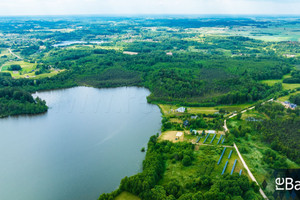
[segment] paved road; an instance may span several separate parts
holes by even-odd
[[[236,150],[240,159],[241,160],[244,167],[247,171],[249,175],[252,180],[252,181],[256,182],[257,186],[258,184],[258,183],[255,178],[254,176],[248,167],[242,156],[239,151],[238,148],[234,142],[234,147]],[[263,198],[268,200],[268,199],[263,190],[260,187],[259,191],[260,193],[263,197]],[[224,127],[223,125],[225,132],[225,133],[229,131],[226,123],[227,122],[225,118],[224,123]],[[243,113],[244,113],[255,108],[255,106],[251,107],[240,112]],[[229,119],[237,115],[239,113],[235,113],[228,117],[228,119]],[[273,101],[273,99],[269,99],[271,100],[265,101],[268,102]],[[262,103],[262,104],[263,105],[265,102]]]
[[[10,48],[8,48],[8,49],[10,53],[11,54],[19,59],[23,60],[23,58],[12,52]]]

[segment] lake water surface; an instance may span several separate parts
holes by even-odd
[[[83,41],[63,41],[59,43],[52,45],[55,47],[63,47],[75,44],[86,44],[89,42]],[[88,43],[95,44],[101,44],[106,42],[103,41],[91,41]]]
[[[46,100],[50,110],[45,114],[34,116],[25,116],[0,119],[0,199],[7,200],[96,200],[101,193],[110,192],[118,187],[121,179],[125,176],[129,176],[141,171],[141,167],[145,154],[140,152],[141,147],[146,147],[149,137],[157,133],[160,128],[161,115],[158,107],[147,103],[146,96],[150,94],[147,89],[132,87],[126,87],[110,89],[99,89],[84,87],[78,87],[69,89],[41,92],[34,95]]]

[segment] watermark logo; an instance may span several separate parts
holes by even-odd
[[[300,198],[300,169],[280,169],[274,171],[274,181],[275,183],[273,196],[275,200],[280,199],[299,200]]]
[[[298,180],[294,181],[293,178],[288,177],[286,178],[276,178],[275,180],[276,186],[276,190],[279,191],[285,191],[283,190],[289,191],[294,190],[299,191],[300,189],[300,181]]]

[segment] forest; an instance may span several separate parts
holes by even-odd
[[[0,89],[0,117],[5,117],[13,115],[26,114],[38,114],[46,112],[48,108],[45,101],[37,97],[35,100],[30,93],[26,91],[16,88],[7,87],[5,88]]]
[[[0,42],[0,47],[5,48],[10,47],[14,53],[19,55],[30,63],[38,63],[34,75],[27,75],[28,80],[13,80],[10,76],[1,75],[0,87],[12,86],[20,87],[29,92],[40,90],[86,85],[96,87],[143,86],[151,91],[148,101],[152,103],[166,103],[196,106],[226,104],[250,103],[275,96],[279,96],[283,89],[280,84],[272,85],[262,84],[261,80],[278,79],[291,72],[291,77],[283,79],[283,83],[298,83],[298,71],[293,68],[300,63],[296,57],[287,58],[283,55],[296,53],[299,48],[299,42],[269,42],[255,39],[251,37],[231,35],[205,34],[206,29],[218,30],[229,27],[228,33],[239,26],[254,27],[258,31],[264,31],[267,26],[276,26],[279,22],[286,26],[297,24],[299,21],[280,21],[280,19],[268,19],[264,21],[247,18],[219,18],[196,18],[187,20],[183,18],[144,18],[100,17],[65,18],[61,20],[50,18],[43,20],[29,17],[25,18],[0,19],[2,23],[0,30],[4,35]],[[59,42],[77,41],[84,42],[83,45],[55,46]],[[51,70],[63,70],[55,76],[47,76]],[[25,31],[33,27],[39,27],[39,31],[31,32]],[[9,64],[11,61],[4,57],[0,61]],[[124,54],[125,51],[135,53],[135,55]],[[39,75],[46,75],[41,78],[34,78]],[[13,22],[17,26],[12,26],[9,22]]]
[[[251,118],[245,121],[245,123],[236,128],[232,129],[231,133],[234,137],[239,138],[248,138],[250,134],[253,140],[255,139],[263,142],[277,152],[286,157],[299,164],[300,164],[300,149],[298,143],[300,139],[299,129],[300,119],[300,114],[299,109],[291,110],[293,109],[287,109],[282,105],[278,103],[273,102],[269,102],[262,105],[260,103],[256,104],[256,111],[266,117],[262,119],[258,118]],[[266,159],[267,163],[272,164],[271,168],[275,169],[287,167],[284,162],[280,161],[280,158],[277,158],[275,154],[270,151],[264,153],[268,157],[274,157]],[[291,96],[292,100],[295,97]]]

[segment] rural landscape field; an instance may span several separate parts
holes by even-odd
[[[81,157],[71,162],[73,156],[64,145],[72,134],[79,138],[71,149],[82,148],[81,143],[95,124],[99,124],[98,132],[108,134],[94,143],[88,141],[89,148],[78,151],[82,156],[97,160],[93,155],[107,156],[97,164],[105,166],[100,172],[95,165],[91,173],[98,174],[102,182],[92,182],[90,186],[80,185],[80,181],[84,180],[86,184],[93,176],[83,174],[81,179],[66,177],[60,183],[67,185],[71,182],[93,194],[71,195],[72,191],[67,192],[54,186],[49,192],[55,194],[44,199],[88,199],[113,200],[222,200],[299,199],[299,191],[276,192],[275,175],[278,170],[300,169],[300,18],[296,16],[211,16],[160,15],[138,16],[81,16],[20,16],[0,17],[0,129],[8,131],[13,126],[25,131],[17,136],[26,139],[33,128],[40,128],[37,142],[38,146],[29,157],[43,153],[48,141],[53,139],[60,148],[53,150],[64,157],[54,165],[41,159],[34,167],[29,163],[23,166],[31,171],[32,180],[23,179],[35,185],[40,185],[33,169],[53,170],[49,166],[64,165],[64,161],[76,166]],[[21,126],[26,120],[39,119],[41,124],[50,122],[44,121],[53,116],[50,110],[55,110],[56,116],[62,116],[59,120],[53,121],[54,132],[60,130],[69,134],[66,139],[62,134],[57,141],[39,125],[31,127]],[[112,145],[117,154],[126,152],[132,142],[136,144],[133,154],[139,156],[133,160],[125,155],[119,163],[110,152],[94,150],[100,146]],[[148,143],[138,143],[129,138],[126,126],[132,118],[132,126],[142,135],[148,130],[154,131],[159,124],[159,129],[151,133],[151,137],[143,136]],[[22,189],[12,198],[7,190],[2,197],[0,188],[0,199],[34,199],[36,190]],[[113,181],[112,186],[106,187],[106,178],[116,173],[107,164],[108,160],[125,170]],[[6,172],[10,165],[5,165],[0,172],[0,187],[2,177],[12,180],[14,175]],[[67,118],[79,114],[76,131],[67,127],[75,125]],[[89,163],[74,170],[74,176],[81,171],[89,171]],[[14,153],[6,160],[7,153],[0,156],[14,167]],[[146,107],[141,106],[144,102],[134,99],[147,94]],[[127,165],[133,161],[135,166],[134,171],[127,171]],[[5,135],[1,130],[0,139],[6,144]],[[57,110],[60,99],[64,100],[64,106]],[[114,87],[122,95],[110,94]],[[105,128],[106,119],[111,121],[110,129]],[[79,113],[72,105],[81,105]],[[118,138],[123,138],[120,142],[112,143]],[[160,109],[159,118],[154,112]],[[118,118],[121,112],[124,123]],[[64,168],[63,174],[72,169]],[[62,97],[73,97],[72,101]],[[118,115],[107,116],[108,112]],[[89,114],[90,110],[99,115]],[[6,148],[0,148],[3,152],[7,152]],[[15,187],[12,181],[10,190]],[[97,96],[99,90],[103,96]],[[138,112],[132,107],[139,107]]]

